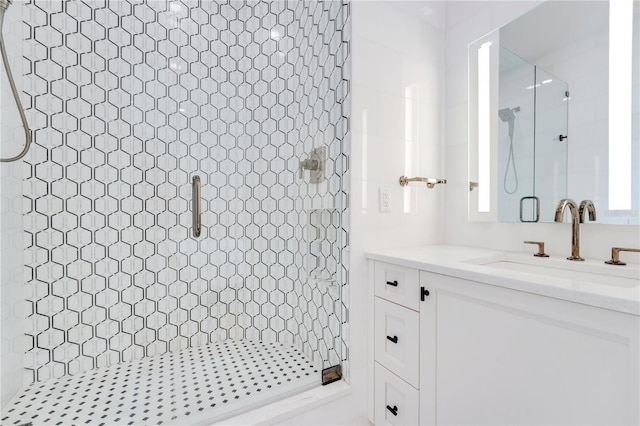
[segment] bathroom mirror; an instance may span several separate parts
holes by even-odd
[[[563,198],[592,199],[597,209],[597,222],[613,224],[640,224],[640,150],[639,146],[640,88],[640,17],[640,0],[617,0],[611,3],[604,1],[548,1],[469,45],[469,219],[475,221],[525,222],[552,222],[556,203]]]

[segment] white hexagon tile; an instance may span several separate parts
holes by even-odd
[[[345,1],[254,1],[30,0],[24,8],[25,62],[24,91],[35,140],[25,166],[24,200],[29,344],[25,355],[26,383],[77,374],[93,369],[232,339],[246,339],[294,345],[319,368],[339,363],[348,357],[341,333],[347,309],[340,295],[347,289],[347,267],[342,261],[347,243],[349,115],[349,4]],[[298,177],[298,164],[319,146],[327,146],[326,180],[316,185]],[[198,174],[202,181],[202,237],[192,238],[191,177]],[[323,232],[310,235],[307,226],[324,226]]]

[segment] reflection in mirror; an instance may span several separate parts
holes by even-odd
[[[566,197],[568,85],[558,78],[519,57],[504,47],[500,47],[499,57],[498,154],[498,220],[502,222],[552,222],[555,204],[558,200]]]
[[[640,151],[639,147],[640,91],[640,43],[639,22],[640,0],[621,0],[612,2],[596,1],[546,2],[504,26],[471,44],[469,50],[469,180],[480,185],[469,193],[469,220],[498,220],[504,222],[552,221],[555,205],[561,198],[592,199],[598,211],[598,223],[640,224]],[[478,51],[489,40],[491,44],[489,85],[481,89]],[[482,163],[489,165],[489,177],[485,193],[489,194],[488,209],[479,209]],[[482,128],[491,139],[482,145],[479,132]],[[486,99],[489,106],[482,121],[482,98]],[[479,160],[483,151],[489,160]],[[540,218],[535,216],[539,206]],[[626,82],[626,89],[618,86]]]

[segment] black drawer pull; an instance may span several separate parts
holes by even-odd
[[[396,336],[390,337],[392,336],[387,336],[387,340],[388,340],[396,344],[397,344],[398,340],[398,337]]]
[[[425,287],[421,287],[421,301],[425,301],[425,299],[430,293]]]
[[[387,281],[386,284],[392,286],[397,287],[398,285],[398,281],[396,280],[392,281]]]
[[[393,407],[392,407],[388,405],[386,407],[388,411],[389,411],[395,416],[397,416],[398,411],[398,407],[394,405]]]

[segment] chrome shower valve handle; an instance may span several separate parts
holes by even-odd
[[[307,159],[300,161],[299,168],[299,177],[301,180],[304,176],[304,170],[317,171],[319,166],[319,164],[317,160],[310,159]]]
[[[299,166],[299,179],[303,179],[305,170],[310,170],[309,179],[309,183],[317,184],[325,180],[325,173],[327,157],[327,148],[323,146],[314,149],[310,152],[308,158],[300,161]]]

